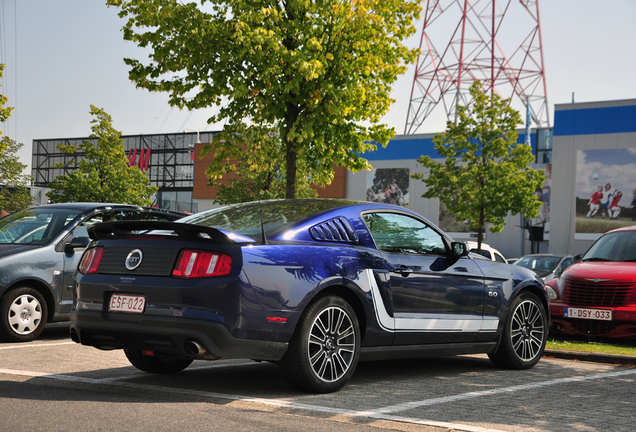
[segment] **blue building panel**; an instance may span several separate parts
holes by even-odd
[[[400,138],[391,140],[385,148],[379,145],[376,151],[364,153],[362,156],[370,161],[399,160],[415,160],[424,155],[433,158],[442,158],[435,149],[432,138],[415,137],[411,138],[401,136]],[[531,133],[531,141],[533,154],[536,154],[536,133]],[[525,133],[518,133],[517,143],[525,143]]]
[[[636,106],[626,106],[604,107],[586,109],[558,110],[555,113],[554,136],[593,135],[600,134],[636,132]]]

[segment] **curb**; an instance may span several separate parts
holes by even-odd
[[[632,366],[636,366],[636,357],[624,355],[595,353],[565,350],[545,349],[543,355],[545,357],[573,360],[594,362]]]

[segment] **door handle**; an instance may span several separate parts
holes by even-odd
[[[413,273],[414,270],[404,265],[400,265],[395,267],[394,267],[393,271],[397,273],[399,273],[404,277],[408,277],[409,274]]]

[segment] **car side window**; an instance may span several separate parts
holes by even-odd
[[[419,254],[446,254],[446,244],[442,236],[432,228],[423,222],[410,216],[396,213],[368,213],[363,215],[363,219],[369,230],[379,250],[394,253]]]
[[[97,214],[88,219],[84,221],[74,229],[73,234],[74,238],[81,237],[89,237],[87,230],[88,227],[96,223],[103,222],[104,218],[103,214]]]
[[[556,273],[560,274],[564,272],[563,271],[571,265],[572,265],[572,258],[566,258],[559,264],[559,268],[557,269]]]
[[[485,257],[490,260],[492,260],[492,257],[490,251],[481,249],[481,255]]]
[[[494,253],[495,261],[503,263],[506,263],[506,260],[500,255],[496,253]]]

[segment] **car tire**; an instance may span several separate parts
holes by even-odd
[[[12,342],[24,342],[33,340],[41,334],[47,321],[48,313],[47,305],[41,293],[34,289],[29,287],[19,287],[9,291],[4,295],[0,301],[0,335],[4,340]]]
[[[500,344],[496,352],[489,354],[489,358],[497,366],[510,369],[528,369],[533,367],[540,359],[545,348],[548,328],[548,320],[546,311],[544,306],[535,295],[529,292],[523,292],[513,300],[505,325]]]
[[[174,374],[179,372],[188,367],[194,360],[171,354],[158,353],[154,353],[154,355],[144,355],[142,350],[125,348],[124,353],[133,366],[142,371],[150,373],[163,374]]]
[[[344,386],[353,374],[359,358],[361,341],[359,325],[356,315],[352,307],[342,298],[335,296],[326,296],[318,299],[308,307],[301,317],[291,340],[287,351],[279,363],[279,367],[289,384],[300,390],[321,393],[333,392]]]

